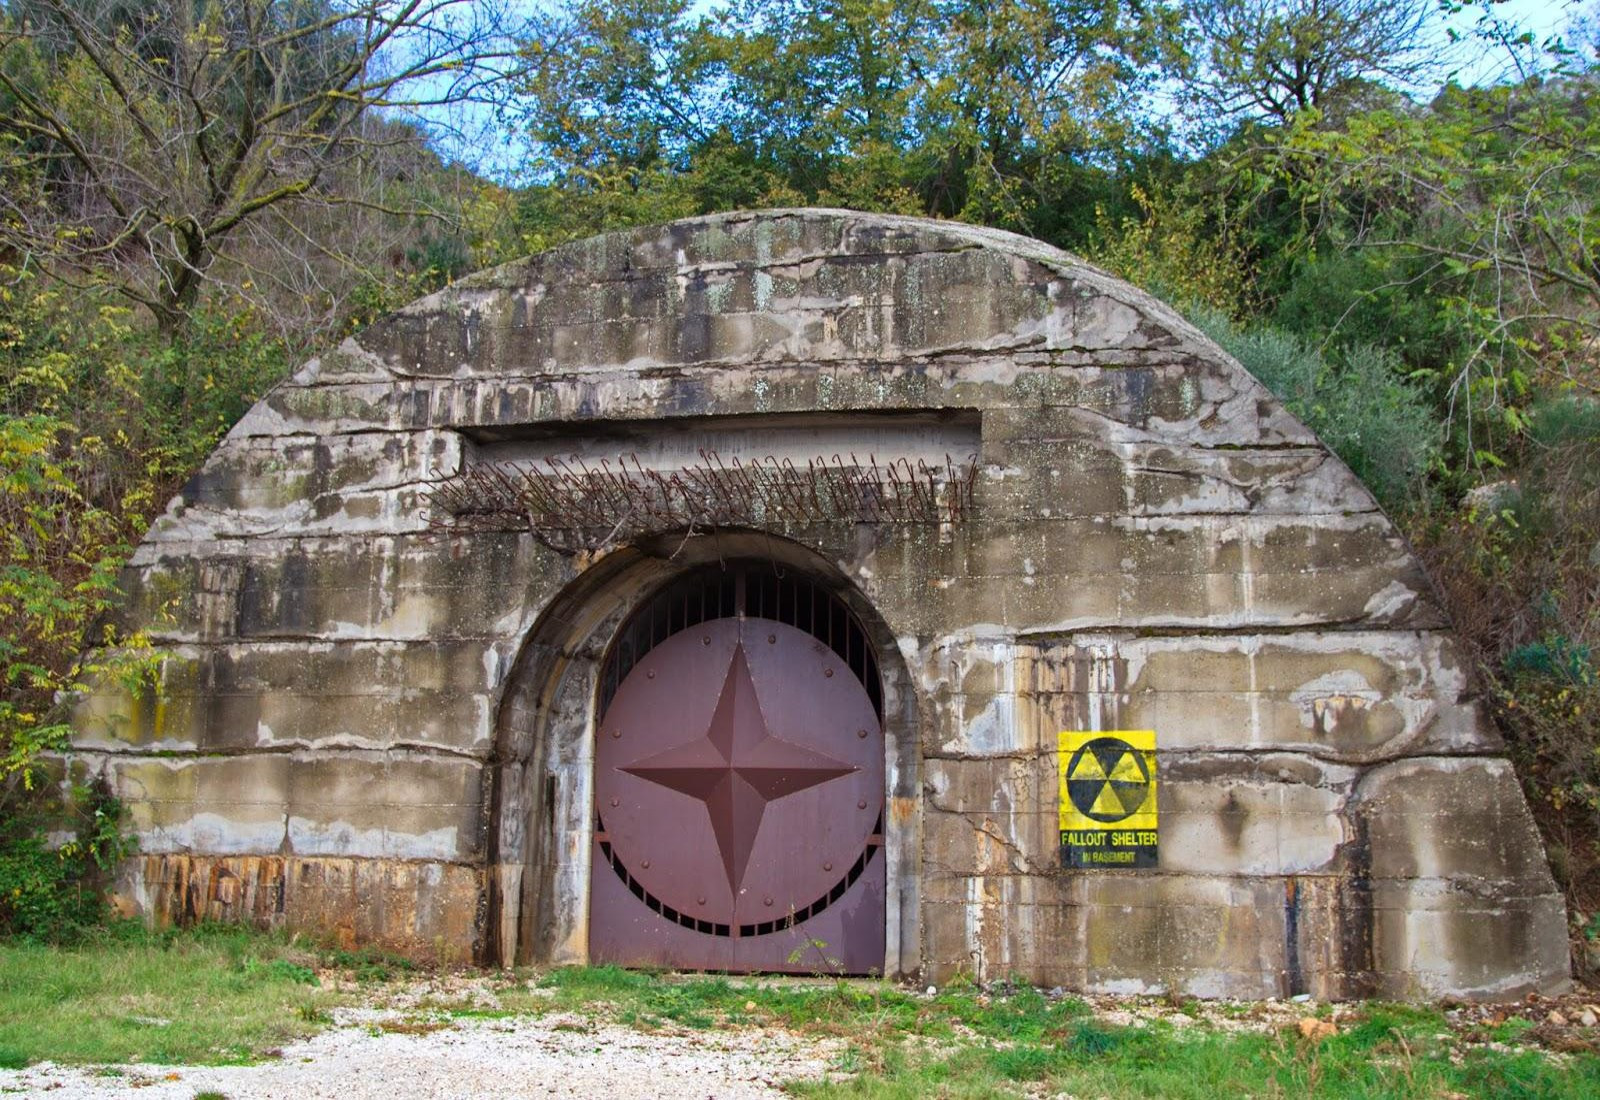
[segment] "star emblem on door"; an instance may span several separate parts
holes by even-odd
[[[703,802],[732,892],[737,895],[769,803],[857,771],[857,767],[772,735],[762,712],[760,696],[741,643],[735,649],[708,727],[697,737],[619,770]]]

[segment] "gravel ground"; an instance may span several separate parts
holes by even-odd
[[[725,1100],[782,1096],[783,1082],[835,1075],[847,1045],[840,1039],[810,1039],[772,1025],[747,1022],[706,1031],[670,1026],[647,1030],[578,1013],[550,1011],[496,1017],[447,1015],[450,1009],[500,1011],[495,982],[481,975],[439,975],[372,991],[329,970],[318,976],[329,988],[363,995],[364,1006],[334,1009],[334,1025],[314,1038],[284,1047],[280,1057],[254,1066],[214,1067],[165,1066],[71,1067],[45,1063],[22,1070],[0,1070],[0,1095],[189,1100],[206,1091],[233,1099],[408,1100],[412,1097],[488,1097]],[[1142,1028],[1160,1020],[1173,1028],[1266,1033],[1293,1031],[1317,1041],[1352,1025],[1364,1010],[1358,1005],[1319,1006],[1308,998],[1253,1002],[1206,1002],[1093,995],[1082,998],[1101,1022]],[[1438,1004],[1453,1059],[1472,1046],[1509,1050],[1495,1030],[1510,1018],[1526,1021],[1516,1045],[1552,1054],[1600,1052],[1600,1006],[1592,989],[1556,998],[1529,997],[1512,1004]],[[998,985],[977,998],[981,1005],[1012,990]],[[808,984],[805,980],[768,978],[763,983]],[[530,982],[525,994],[554,995]]]
[[[420,1034],[382,1030],[396,1014],[370,1010],[339,1010],[334,1027],[309,1040],[284,1047],[281,1058],[261,1065],[233,1067],[184,1067],[130,1066],[111,1071],[40,1064],[18,1071],[0,1071],[0,1094],[70,1098],[138,1097],[142,1100],[192,1100],[199,1092],[213,1091],[234,1100],[325,1098],[336,1100],[404,1100],[413,1097],[603,1097],[607,1100],[662,1097],[726,1100],[783,1096],[778,1086],[786,1080],[823,1077],[842,1049],[835,1042],[815,1043],[781,1031],[749,1028],[704,1032],[646,1032],[562,1014],[496,1019],[465,1019]]]

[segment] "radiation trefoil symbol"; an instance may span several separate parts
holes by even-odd
[[[1099,737],[1079,747],[1070,760],[1066,772],[1067,791],[1073,805],[1080,813],[1094,821],[1108,824],[1120,821],[1136,813],[1152,793],[1151,774],[1142,754],[1126,741],[1115,737]]]
[[[1156,735],[1152,730],[1122,730],[1118,731],[1062,731],[1058,738],[1058,761],[1062,866],[1071,869],[1113,871],[1159,867]]]

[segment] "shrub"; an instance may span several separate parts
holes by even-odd
[[[67,707],[74,696],[96,682],[114,680],[133,693],[153,689],[158,659],[142,634],[119,632],[112,621],[119,571],[148,522],[261,390],[282,373],[283,349],[260,333],[247,310],[197,312],[182,341],[172,345],[132,322],[127,308],[89,296],[69,296],[28,272],[0,265],[0,931],[35,936],[90,920],[100,903],[90,895],[121,848],[114,805],[104,792],[78,792],[64,808],[52,794],[42,763],[67,744]]]
[[[1460,635],[1472,655],[1546,841],[1552,865],[1580,930],[1600,908],[1600,402],[1564,394],[1533,405],[1518,447],[1506,450],[1499,483],[1477,490],[1460,511],[1447,512],[1420,531],[1419,547],[1444,592]],[[1592,958],[1580,933],[1576,958],[1581,973],[1594,973],[1600,952]]]
[[[0,934],[42,940],[68,940],[87,927],[100,923],[107,913],[103,885],[116,863],[132,851],[132,842],[121,833],[121,805],[99,784],[74,789],[68,806],[54,805],[37,782],[32,791],[20,799],[13,797],[11,811],[0,816]]]
[[[1424,499],[1426,476],[1439,455],[1441,431],[1424,392],[1405,377],[1398,358],[1385,349],[1357,343],[1332,358],[1298,336],[1270,326],[1239,327],[1217,310],[1194,310],[1194,321],[1300,417],[1371,489],[1381,504],[1393,511],[1407,511]]]
[[[1096,205],[1096,222],[1084,257],[1115,274],[1184,309],[1210,310],[1224,317],[1241,313],[1245,309],[1244,290],[1250,283],[1243,254],[1209,229],[1205,208],[1181,187],[1170,193],[1151,193],[1136,183],[1129,190],[1140,215],[1114,218],[1103,205]]]

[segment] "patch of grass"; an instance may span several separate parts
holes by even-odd
[[[1475,1049],[1453,1063],[1443,1043],[1423,1050],[1413,1043],[1427,1024],[1427,1015],[1384,1009],[1371,1014],[1372,1029],[1347,1031],[1317,1045],[1292,1034],[1228,1033],[1197,1024],[1179,1030],[1157,1020],[1141,1028],[1113,1026],[1086,1019],[1071,1022],[1055,1040],[1008,1042],[979,1037],[918,1056],[898,1046],[876,1061],[876,1066],[846,1081],[796,1083],[789,1087],[797,1096],[911,1098],[932,1095],[957,1098],[1033,1095],[1133,1095],[1205,1100],[1218,1096],[1273,1096],[1434,1098],[1447,1095],[1577,1098],[1600,1095],[1600,1059],[1586,1055],[1557,1060],[1533,1051],[1508,1053]],[[1379,1023],[1386,1023],[1385,1038],[1376,1038]],[[1409,1027],[1391,1022],[1397,1017],[1412,1021]]]
[[[946,991],[934,1000],[937,1008],[976,1033],[999,1040],[1036,1041],[1058,1032],[1071,1020],[1089,1013],[1088,1005],[1073,998],[1051,1000],[1035,989],[1026,986],[1016,988],[1007,995],[987,996],[969,987]]]
[[[1441,1013],[1425,1006],[1390,1004],[1371,1004],[1360,1009],[1355,1022],[1347,1028],[1343,1040],[1345,1044],[1360,1049],[1374,1048],[1397,1037],[1407,1041],[1418,1040],[1431,1041],[1432,1036],[1449,1030],[1448,1022]]]
[[[226,1064],[252,1061],[273,1047],[320,1030],[339,997],[315,984],[311,955],[285,939],[234,926],[207,926],[181,931],[149,932],[138,926],[118,925],[66,947],[0,940],[0,1054],[12,1067],[46,1059],[66,1063],[111,1063]]]
[[[535,1010],[588,1008],[597,1004],[608,1005],[627,1022],[649,1026],[670,1023],[699,1030],[731,1022],[770,1022],[814,1034],[849,1035],[860,1029],[920,1032],[921,1016],[916,998],[885,984],[837,982],[816,985],[735,983],[721,977],[670,977],[606,967],[556,969],[544,975],[538,984],[555,995],[542,1000]],[[501,992],[501,1002],[509,1008],[533,999],[513,992]]]
[[[1490,1034],[1494,1040],[1505,1043],[1514,1043],[1524,1038],[1528,1032],[1533,1031],[1537,1026],[1534,1022],[1522,1017],[1511,1017],[1490,1029]]]
[[[384,983],[415,972],[416,964],[409,959],[373,948],[364,948],[353,950],[326,948],[317,953],[318,960],[326,967],[349,971],[356,980],[365,983]]]
[[[382,1021],[375,1025],[381,1032],[394,1034],[425,1035],[450,1027],[447,1020],[429,1016],[410,1016],[394,1020]]]

